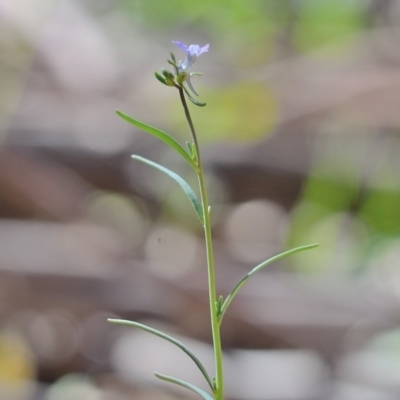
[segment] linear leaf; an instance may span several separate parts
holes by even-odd
[[[173,138],[167,133],[156,128],[139,121],[129,116],[118,110],[116,110],[117,115],[128,122],[142,130],[156,137],[162,141],[173,149],[182,156],[191,167],[197,172],[197,167],[184,148]]]
[[[138,328],[162,338],[170,342],[175,345],[187,354],[193,361],[199,369],[205,378],[211,389],[213,389],[212,381],[207,372],[205,368],[198,358],[195,356],[193,352],[188,349],[182,342],[163,332],[155,329],[143,324],[133,321],[118,319],[108,319],[109,322],[122,325],[131,326]]]
[[[202,107],[206,106],[206,103],[204,103],[200,102],[193,98],[189,92],[186,88],[186,87],[182,85],[182,86],[190,101],[194,104],[200,107]]]
[[[233,299],[240,289],[250,277],[263,268],[272,263],[285,257],[289,256],[298,252],[314,248],[318,246],[318,244],[312,244],[308,245],[297,247],[281,253],[268,259],[265,261],[259,264],[244,276],[233,289],[229,295],[226,298],[221,308],[221,311],[219,316],[219,320],[221,323],[224,314],[229,306]]]
[[[132,155],[132,158],[142,162],[151,166],[163,172],[176,181],[181,187],[184,191],[192,205],[201,223],[204,224],[203,211],[202,206],[195,193],[186,181],[177,174],[161,165],[140,156]]]
[[[161,374],[156,372],[155,376],[162,380],[172,383],[173,383],[188,389],[196,393],[197,394],[205,400],[214,400],[214,398],[204,391],[196,386],[180,379]]]

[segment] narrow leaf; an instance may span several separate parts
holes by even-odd
[[[175,61],[167,60],[168,63],[174,67],[176,74],[177,75],[179,74],[179,70],[176,64],[176,59]],[[172,56],[172,53],[171,54]]]
[[[174,75],[169,71],[163,68],[161,70],[163,75],[167,80],[171,81],[172,80],[173,82],[174,78]]]
[[[192,205],[201,223],[204,224],[204,222],[202,206],[195,193],[186,181],[174,172],[154,162],[142,157],[135,155],[131,155],[132,158],[142,162],[151,166],[163,172],[169,176],[177,182],[181,187],[184,191]]]
[[[221,315],[222,307],[224,300],[222,295],[220,295],[218,299],[215,303],[216,310],[217,316],[218,318]]]
[[[198,156],[196,147],[194,143],[191,143],[191,156],[196,165],[197,165],[198,161]]]
[[[203,398],[203,400],[214,400],[214,398],[204,391],[196,386],[180,379],[161,374],[156,372],[155,376],[162,380],[179,385],[192,391],[199,395],[199,396]]]
[[[192,143],[191,143],[187,141],[186,140],[186,145],[188,149],[190,155],[193,160],[193,150]]]
[[[206,104],[207,103],[203,103],[198,101],[194,99],[184,85],[182,85],[183,88],[190,101],[194,104],[200,107],[204,107]]]
[[[219,321],[220,323],[226,311],[233,299],[240,289],[250,277],[263,268],[272,263],[283,258],[294,254],[298,252],[314,248],[318,246],[318,244],[312,244],[308,245],[297,247],[281,253],[277,255],[272,257],[261,263],[254,268],[243,277],[233,289],[229,295],[226,298],[222,306]]]
[[[173,149],[184,158],[189,165],[197,172],[197,168],[193,161],[189,155],[181,145],[173,138],[167,133],[156,128],[139,121],[125,114],[118,110],[116,110],[117,115],[128,122],[140,129],[156,137],[162,141]]]
[[[117,324],[135,327],[143,330],[166,340],[175,345],[187,354],[193,361],[202,373],[211,389],[213,389],[212,381],[203,365],[200,361],[183,343],[169,335],[165,334],[165,333],[155,329],[143,324],[133,321],[124,320],[118,319],[108,319],[109,322]]]
[[[162,76],[157,72],[154,73],[156,78],[162,83],[165,85],[169,86],[165,78]]]

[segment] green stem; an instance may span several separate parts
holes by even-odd
[[[215,274],[214,260],[211,229],[211,223],[207,192],[201,160],[200,150],[195,129],[193,123],[184,94],[183,87],[178,87],[181,101],[190,130],[197,155],[197,162],[198,170],[197,172],[200,192],[204,218],[204,232],[206,248],[208,272],[209,300],[210,304],[211,323],[215,363],[215,383],[214,394],[215,400],[223,400],[224,391],[223,372],[222,350],[220,332],[220,327],[218,319],[216,306],[217,300]]]

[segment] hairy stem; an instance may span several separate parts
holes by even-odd
[[[209,297],[212,333],[215,362],[215,381],[214,396],[216,400],[223,400],[224,387],[223,376],[223,367],[222,352],[219,321],[218,320],[216,304],[217,300],[214,259],[211,229],[211,223],[208,199],[201,159],[200,150],[195,129],[193,123],[182,87],[178,87],[181,101],[190,130],[192,138],[197,154],[197,163],[198,169],[197,173],[203,211],[204,219],[204,232],[207,256],[208,276]]]

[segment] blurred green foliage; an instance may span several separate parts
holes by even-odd
[[[297,20],[294,37],[297,48],[301,51],[305,51],[314,50],[330,44],[336,44],[339,42],[347,42],[348,38],[362,29],[366,3],[364,0],[305,0],[297,3],[299,3]]]
[[[298,255],[293,265],[301,271],[317,273],[332,271],[348,274],[358,273],[393,250],[392,246],[397,246],[397,240],[400,233],[400,186],[397,172],[394,168],[394,160],[389,157],[385,147],[396,147],[396,136],[381,150],[377,151],[375,138],[365,135],[361,137],[352,137],[320,139],[319,144],[324,143],[323,150],[320,149],[319,161],[314,164],[306,182],[302,198],[293,213],[292,226],[289,242],[293,245],[309,241],[318,241],[322,244],[317,255],[306,254]],[[373,153],[375,158],[371,159]]]
[[[268,87],[254,82],[239,81],[227,86],[201,91],[201,97],[207,100],[207,112],[197,107],[192,107],[191,111],[198,131],[201,135],[202,142],[216,142],[224,140],[245,142],[264,139],[278,121],[278,108],[277,101],[273,93]],[[171,102],[171,108],[167,112],[175,132],[187,132],[186,122],[182,119],[181,110],[177,102]]]
[[[156,27],[156,29],[168,29],[174,26],[175,31],[193,29],[208,36],[210,41],[222,43],[226,46],[231,45],[241,56],[236,59],[239,64],[243,61],[247,65],[254,65],[257,61],[262,63],[269,54],[274,41],[286,29],[292,32],[293,43],[297,49],[303,52],[311,51],[330,44],[346,41],[349,37],[363,28],[368,3],[363,0],[304,0],[300,1],[286,0],[251,0],[245,2],[241,0],[215,0],[194,1],[172,0],[167,2],[162,0],[147,1],[127,0],[124,5],[134,18],[138,17],[146,23]]]
[[[394,236],[400,235],[400,192],[399,188],[394,188],[389,186],[370,190],[365,199],[361,207],[361,212],[365,221],[371,229],[383,235]]]

